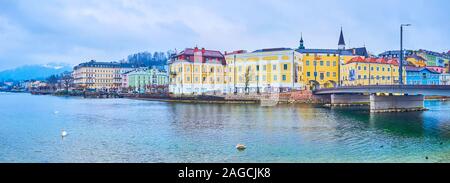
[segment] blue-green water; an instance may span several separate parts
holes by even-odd
[[[0,93],[0,162],[450,162],[450,102],[426,101],[426,107],[431,109],[425,112],[370,114],[367,110],[349,109],[331,109],[308,105],[281,105],[270,108],[254,105],[240,105],[188,104],[122,99],[89,99],[46,96],[34,96],[27,94]],[[234,146],[239,143],[247,144],[247,150],[240,152]],[[63,128],[70,134],[63,139],[60,134]]]

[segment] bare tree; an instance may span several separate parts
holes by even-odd
[[[64,73],[61,79],[62,80],[65,92],[68,93],[69,88],[73,86],[73,83],[74,79],[71,73]]]
[[[249,93],[249,84],[251,75],[250,74],[250,67],[251,66],[247,67],[244,77],[245,77],[245,87],[244,89],[247,94]]]

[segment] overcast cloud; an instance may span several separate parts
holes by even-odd
[[[405,48],[410,49],[422,48],[441,52],[450,50],[450,1],[444,0],[326,0],[322,1],[272,0],[245,1],[241,0],[163,0],[46,0],[39,1],[23,0],[0,0],[0,70],[6,69],[26,64],[42,64],[52,62],[63,62],[75,64],[93,59],[104,61],[120,60],[130,54],[142,51],[166,51],[170,49],[180,49],[196,46],[223,51],[229,51],[241,49],[252,50],[273,47],[297,47],[301,32],[307,48],[336,48],[340,27],[343,26],[347,47],[356,47],[366,45],[370,52],[377,54],[385,50],[398,49],[399,39],[399,24],[404,23],[414,24],[405,30]]]

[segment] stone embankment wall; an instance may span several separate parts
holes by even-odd
[[[258,103],[262,100],[267,99],[276,100],[280,103],[330,103],[330,96],[321,96],[313,95],[311,91],[307,90],[302,91],[296,91],[280,93],[261,93],[259,94],[255,93],[241,94],[243,93],[233,94],[215,94],[193,95],[179,95],[171,94],[167,96],[157,96],[139,95],[133,94],[123,96],[129,98],[153,99],[157,99],[171,101],[190,102],[227,103]]]

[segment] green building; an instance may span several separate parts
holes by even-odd
[[[168,75],[166,71],[153,68],[151,69],[139,69],[128,73],[128,86],[130,89],[132,91],[140,93],[155,93],[162,92],[166,91],[166,89],[168,85]]]

